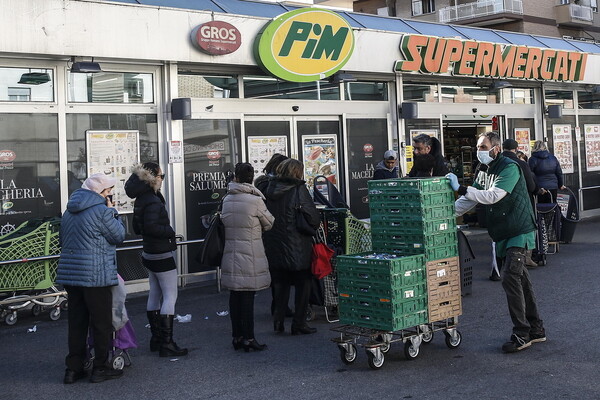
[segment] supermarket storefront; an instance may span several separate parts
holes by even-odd
[[[552,77],[548,69],[528,67],[524,50],[515,45],[511,75],[489,73],[483,55],[479,72],[467,70],[477,59],[464,65],[457,63],[458,45],[446,55],[440,51],[440,66],[435,70],[440,42],[433,42],[431,30],[444,37],[458,37],[461,32],[445,32],[436,25],[345,13],[301,9],[287,13],[281,4],[252,3],[253,12],[269,7],[264,16],[236,15],[215,9],[207,11],[136,5],[127,2],[63,1],[7,0],[2,3],[14,13],[1,16],[0,100],[2,209],[0,227],[6,233],[28,219],[60,215],[69,196],[91,172],[105,171],[120,179],[115,199],[128,225],[129,239],[135,239],[131,227],[131,202],[121,190],[132,163],[158,160],[168,174],[164,191],[176,231],[187,239],[200,239],[204,236],[206,219],[225,193],[227,175],[237,161],[250,161],[259,172],[275,151],[303,160],[308,183],[321,174],[339,187],[357,216],[367,217],[366,184],[383,152],[389,148],[399,149],[405,174],[411,163],[410,137],[422,131],[439,137],[449,161],[467,178],[468,147],[478,131],[495,128],[521,142],[526,151],[531,140],[544,139],[555,153],[560,149],[567,184],[579,194],[585,215],[599,211],[600,179],[599,141],[600,119],[598,58],[560,39],[560,46],[566,46],[566,66],[554,56]],[[472,40],[462,31],[463,40],[454,40],[473,53],[479,42],[502,44],[499,51],[512,46],[504,36],[491,40],[492,31],[473,29],[487,34],[486,40]],[[133,256],[122,261],[126,280],[143,279],[144,272]],[[73,71],[74,62],[93,61],[102,69]],[[375,30],[367,23],[380,24],[402,23],[402,29]],[[199,270],[196,264],[183,257],[182,272]],[[410,35],[428,37],[426,45],[408,43]],[[95,15],[94,23],[84,25],[85,15]],[[198,248],[189,247],[188,259],[193,260]],[[428,61],[409,60],[422,53]],[[30,9],[41,17],[30,19]],[[498,72],[511,70],[503,64]],[[414,61],[411,68],[401,62]],[[408,48],[422,49],[408,54]]]

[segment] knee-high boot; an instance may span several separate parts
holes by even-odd
[[[147,311],[147,316],[150,327],[151,332],[150,347],[150,351],[154,352],[159,350],[161,342],[160,334],[160,317],[159,310],[154,310],[152,311]]]
[[[160,324],[161,340],[160,351],[159,353],[160,357],[165,357],[184,356],[188,354],[188,350],[185,348],[179,348],[173,340],[173,325],[174,315],[166,315],[160,314]]]

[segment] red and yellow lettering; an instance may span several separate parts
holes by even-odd
[[[440,67],[446,45],[447,39],[437,38],[432,37],[429,42],[425,53],[422,66],[420,71],[427,73],[437,73],[440,69]]]
[[[527,59],[527,62],[525,67],[524,78],[529,79],[538,79],[539,75],[539,70],[541,62],[542,50],[538,48],[529,48]]]
[[[563,80],[568,79],[568,56],[567,52],[563,51],[558,51],[556,55],[555,67],[553,74],[553,79],[558,80]]]
[[[399,61],[396,68],[397,70],[406,71],[419,71],[422,62],[422,58],[420,52],[420,47],[425,46],[429,39],[429,37],[420,35],[405,35],[402,39],[400,49],[405,59],[404,61]]]
[[[587,61],[588,55],[587,53],[582,53],[582,57],[577,67],[578,72],[577,72],[575,81],[576,80],[580,80],[584,78]]]
[[[490,76],[490,68],[494,54],[494,50],[495,44],[486,42],[482,42],[478,44],[477,55],[473,70],[473,75],[486,76]]]
[[[501,46],[496,46],[494,56],[492,62],[490,73],[491,76],[502,77],[510,77],[510,72],[512,72],[512,67],[514,62],[516,47],[508,45],[502,50]]]
[[[568,80],[572,81],[576,80],[577,66],[578,63],[582,56],[582,53],[574,52],[569,52],[568,54],[569,68],[569,75]]]
[[[554,57],[557,51],[549,49],[549,50],[542,50],[542,56],[540,68],[540,77],[545,80],[552,80],[552,75],[554,68]]]
[[[527,59],[528,48],[525,46],[520,46],[516,48],[515,54],[514,63],[512,71],[512,77],[517,78],[524,78],[524,72],[523,67],[526,65]],[[523,57],[525,54],[525,58]]]
[[[472,41],[468,41],[463,43],[463,51],[458,70],[458,74],[463,75],[472,75],[473,73],[474,62],[476,58],[476,54],[473,54],[473,50],[478,48],[477,42]]]
[[[460,60],[461,55],[463,46],[462,42],[460,40],[452,39],[448,39],[447,42],[442,63],[441,62],[439,73],[447,73],[451,62],[455,62]]]

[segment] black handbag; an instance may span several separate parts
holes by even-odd
[[[221,218],[221,205],[216,213],[213,217],[211,221],[204,240],[202,249],[197,258],[197,261],[204,266],[216,267],[221,265],[225,244],[225,228]]]
[[[295,207],[296,227],[299,232],[304,235],[309,236],[316,236],[316,229],[312,227],[307,220],[306,214],[300,203],[299,198],[299,190],[296,186],[296,202]]]

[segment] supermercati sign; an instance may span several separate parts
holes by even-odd
[[[396,61],[394,68],[395,72],[418,72],[432,74],[443,74],[452,73],[456,75],[524,79],[567,81],[578,81],[583,79],[587,61],[587,53],[531,47],[525,46],[474,41],[418,35],[404,35],[401,40],[400,50],[405,60]]]
[[[349,59],[354,48],[354,37],[352,29],[346,20],[336,13],[329,10],[313,8],[305,8],[292,11],[281,15],[266,25],[256,38],[254,44],[254,53],[258,64],[267,72],[281,79],[293,82],[310,82],[326,78],[341,69]]]

